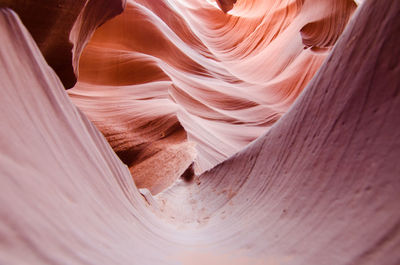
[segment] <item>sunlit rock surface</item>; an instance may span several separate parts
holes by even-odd
[[[188,183],[180,181],[167,190],[154,197],[146,190],[137,190],[128,168],[120,161],[97,128],[72,104],[56,74],[46,63],[35,43],[15,14],[8,10],[0,10],[0,76],[0,120],[0,264],[182,264],[186,265],[215,264],[249,265],[292,264],[316,265],[327,264],[379,264],[398,265],[400,256],[400,167],[398,162],[400,155],[400,53],[399,20],[400,2],[388,0],[367,0],[362,4],[322,67],[288,111],[271,129],[237,154]],[[187,151],[194,146],[190,141],[182,141]],[[176,129],[177,139],[183,131]]]
[[[352,0],[317,1],[238,1],[228,14],[221,11],[215,3],[203,0],[175,0],[165,1],[129,0],[123,14],[106,23],[96,31],[81,57],[78,83],[69,93],[74,103],[89,117],[105,136],[119,156],[131,169],[133,176],[138,183],[143,183],[138,165],[153,155],[165,151],[170,146],[185,143],[189,146],[195,145],[195,155],[192,148],[187,149],[179,165],[172,161],[164,161],[174,167],[180,168],[194,161],[195,172],[199,174],[221,162],[243,148],[269,129],[288,109],[314,75],[341,34],[356,6]],[[220,6],[228,5],[229,1],[220,1]],[[152,172],[159,172],[156,166]]]

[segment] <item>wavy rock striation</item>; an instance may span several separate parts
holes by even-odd
[[[191,183],[181,182],[155,197],[143,190],[141,196],[132,180],[129,170],[122,164],[95,126],[71,103],[58,78],[44,60],[34,42],[15,14],[8,10],[0,9],[0,58],[1,80],[0,115],[2,128],[0,132],[0,233],[1,237],[0,264],[182,264],[186,265],[213,264],[245,265],[250,264],[339,264],[378,264],[397,265],[400,257],[399,165],[400,149],[400,68],[399,59],[400,2],[388,0],[370,1],[364,3],[318,73],[292,107],[269,131],[236,155],[198,177]]]
[[[186,146],[179,159],[179,164],[172,161],[165,162],[178,173],[170,179],[178,177],[186,166],[194,162],[194,170],[199,174],[221,162],[243,148],[270,128],[289,108],[318,69],[343,30],[356,6],[351,0],[320,1],[316,0],[300,1],[239,1],[227,15],[208,1],[199,0],[183,1],[178,0],[162,1],[130,0],[123,14],[106,23],[98,29],[84,51],[80,60],[79,82],[69,93],[73,101],[95,124],[102,132],[120,157],[131,169],[133,176],[140,187],[143,182],[138,165],[155,154],[168,151],[169,146]],[[232,1],[220,1],[220,6],[233,5]],[[159,170],[156,166],[153,173]]]
[[[140,195],[136,189],[128,169],[120,161],[102,135],[80,111],[72,105],[60,81],[53,71],[46,63],[35,43],[14,13],[9,10],[0,9],[0,34],[3,44],[0,48],[0,59],[1,78],[0,117],[1,121],[0,140],[0,233],[1,237],[0,264],[132,264],[135,256],[144,258],[148,264],[162,264],[162,259],[154,257],[154,253],[136,247],[154,236],[152,228],[163,229],[152,224],[155,218],[149,213]],[[136,234],[141,231],[148,231],[141,235]]]
[[[199,177],[189,189],[183,184],[177,185],[157,198],[164,211],[172,212],[173,219],[189,225],[193,222],[200,223],[199,235],[208,235],[205,245],[214,246],[188,255],[201,258],[204,253],[214,253],[213,257],[205,258],[197,263],[188,259],[186,264],[203,264],[219,258],[226,264],[242,257],[236,251],[248,257],[247,262],[233,264],[248,264],[255,262],[266,264],[397,264],[399,260],[400,232],[400,213],[399,209],[400,193],[400,168],[397,162],[400,155],[400,118],[399,113],[400,93],[400,37],[396,33],[400,28],[400,21],[397,15],[400,10],[400,4],[389,1],[367,1],[342,37],[325,64],[294,105],[269,131],[241,152]],[[177,207],[178,201],[188,201],[192,204]]]

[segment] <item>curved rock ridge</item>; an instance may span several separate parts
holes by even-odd
[[[343,30],[356,6],[351,0],[329,1],[310,0],[284,1],[238,1],[227,15],[207,0],[173,0],[165,1],[129,0],[123,14],[109,21],[98,29],[80,57],[80,67],[78,84],[68,92],[74,103],[91,119],[107,138],[113,148],[121,158],[132,170],[134,178],[138,180],[136,165],[152,155],[164,151],[158,143],[171,141],[175,144],[187,143],[196,148],[194,167],[197,174],[211,168],[240,150],[270,128],[288,109],[318,69]],[[185,152],[188,159],[194,157],[191,146]],[[181,174],[183,165],[174,165],[180,169],[175,171]],[[182,158],[185,166],[193,162]],[[219,3],[232,3],[227,0]]]
[[[157,220],[148,210],[140,194],[137,190],[127,167],[122,164],[100,132],[96,128],[70,101],[58,77],[46,63],[35,43],[18,18],[16,14],[9,10],[0,9],[0,33],[2,44],[0,48],[1,90],[0,105],[0,232],[1,238],[0,263],[12,265],[31,264],[132,264],[136,256],[147,264],[163,264],[163,257],[156,257],[149,247],[151,237],[157,237],[162,255],[170,250],[166,241],[162,241],[163,236],[156,231],[168,233],[168,228]],[[146,248],[137,248],[146,241]]]
[[[237,154],[188,183],[181,182],[154,197],[145,190],[138,192],[127,167],[122,164],[99,131],[70,101],[59,79],[45,61],[32,38],[12,11],[0,9],[0,63],[1,75],[0,120],[0,233],[1,237],[0,264],[116,264],[173,265],[228,264],[238,265],[259,264],[317,265],[326,264],[398,265],[400,249],[400,169],[398,161],[400,154],[400,37],[397,33],[400,28],[400,2],[388,0],[366,0],[320,70],[291,108],[270,130]]]
[[[225,12],[225,13],[231,10],[236,2],[238,1],[236,0],[217,0],[216,2],[221,9],[221,10]]]
[[[38,45],[47,62],[55,71],[67,89],[73,87],[77,80],[76,75],[78,72],[77,66],[81,51],[93,33],[95,29],[109,19],[122,12],[125,4],[125,0],[37,0],[33,1],[17,0],[0,0],[0,7],[7,7],[12,9],[16,12],[27,27]]]

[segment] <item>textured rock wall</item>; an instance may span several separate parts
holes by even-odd
[[[99,131],[70,101],[58,77],[46,63],[34,41],[13,12],[0,9],[0,77],[0,121],[0,264],[176,264],[193,265],[206,264],[261,265],[278,264],[372,264],[398,265],[400,257],[399,167],[400,147],[400,100],[399,91],[400,85],[399,2],[387,0],[371,1],[363,3],[323,66],[291,108],[269,131],[239,153],[189,183],[180,181],[166,191],[154,197],[144,189],[139,194],[128,170],[117,157]]]
[[[144,175],[141,171],[143,161],[157,154],[168,153],[170,148],[179,149],[179,158],[165,162],[171,179],[177,178],[193,162],[197,174],[211,168],[237,152],[266,131],[286,112],[318,69],[342,32],[356,6],[351,0],[331,1],[239,1],[227,15],[211,3],[203,0],[143,1],[127,1],[127,7],[123,14],[106,23],[97,30],[81,57],[79,82],[69,93],[73,101],[96,125],[103,133],[119,156],[129,166],[138,186],[151,188],[152,181],[143,176],[155,175],[161,169],[154,165],[152,173],[149,168]]]

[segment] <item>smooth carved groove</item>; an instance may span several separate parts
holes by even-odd
[[[202,155],[200,147],[209,145],[222,153],[221,146],[200,129],[224,128],[214,113],[232,112],[243,116],[224,120],[230,131],[229,123],[241,126],[262,110],[242,114],[244,99],[231,75],[242,75],[241,84],[250,85],[249,79],[268,82],[270,73],[266,64],[257,75],[241,64],[248,57],[225,53],[226,40],[216,43],[211,53],[205,37],[209,32],[201,27],[204,39],[189,38],[192,42],[176,50],[165,44],[177,41],[161,17],[170,23],[187,21],[166,14],[161,2],[129,2],[124,13],[98,29],[82,54],[80,64],[83,81],[67,93],[58,76],[47,63],[37,44],[16,14],[11,9],[0,9],[0,93],[0,264],[54,264],[233,265],[320,265],[324,264],[347,265],[398,265],[400,249],[400,165],[400,62],[400,2],[389,0],[366,0],[358,8],[332,49],[328,47],[336,35],[317,37],[314,26],[305,30],[314,47],[327,50],[316,52],[304,49],[300,29],[320,18],[304,19],[295,27],[298,39],[292,40],[295,52],[324,62],[314,67],[319,71],[309,80],[289,75],[296,69],[289,65],[287,79],[308,83],[282,113],[282,117],[263,130],[257,139],[202,174],[195,174],[196,160]],[[148,66],[148,81],[129,75],[121,64],[122,73],[111,68],[125,61],[124,52]],[[237,1],[228,15],[208,2],[209,12],[230,16],[239,11],[248,15],[249,6],[279,5],[277,1]],[[131,36],[123,46],[118,38],[109,38],[108,34],[127,34],[124,26],[136,21],[144,27],[133,34],[146,34],[138,40]],[[204,95],[203,78],[210,78],[217,88],[217,73],[227,73],[224,88]],[[220,70],[223,61],[206,68],[198,54],[206,54],[211,61],[226,56],[236,63]],[[186,2],[181,8],[171,0],[167,6],[184,14],[203,13]],[[191,35],[190,31],[199,20],[193,19],[186,25],[179,23],[179,39]],[[283,1],[299,14],[308,1]],[[150,188],[138,188],[132,176],[137,173],[143,176],[140,181],[151,182]],[[123,150],[124,165],[116,155],[114,146],[134,146]],[[246,33],[221,28],[229,38]],[[268,93],[271,102],[279,103],[283,96]],[[182,118],[184,112],[195,112],[199,107],[198,114]],[[141,41],[153,35],[159,42]],[[151,50],[149,44],[168,49]],[[112,75],[128,75],[122,81]],[[329,1],[314,1],[313,7]],[[235,139],[220,134],[221,140]],[[197,55],[188,47],[196,47]],[[292,50],[284,46],[283,53]],[[133,130],[126,133],[124,126]],[[233,45],[241,50],[239,42]]]
[[[216,2],[223,12],[227,13],[229,11],[234,7],[234,4],[238,1],[236,0],[217,0]]]
[[[332,11],[330,15],[322,19],[306,24],[300,31],[302,38],[302,42],[306,47],[310,47],[316,50],[324,49],[332,47],[334,45],[346,26],[348,21],[342,17],[349,17],[350,14],[352,14],[356,6],[355,1],[345,0],[341,0],[339,1],[335,1],[332,7]]]
[[[157,156],[154,161],[170,155],[170,148],[177,151],[176,158],[165,160],[165,167],[170,169],[165,177],[171,185],[192,162],[197,175],[215,166],[242,149],[267,131],[290,107],[319,68],[342,32],[356,7],[354,1],[238,1],[228,15],[222,12],[211,3],[204,0],[183,1],[179,0],[163,1],[129,0],[122,14],[107,22],[97,30],[80,57],[78,84],[68,92],[72,100],[103,133],[115,151],[129,167],[138,187],[151,189],[161,171],[157,163],[151,162],[151,156]],[[156,166],[152,168],[140,166],[147,159]],[[232,1],[219,1],[219,5],[233,5]]]

